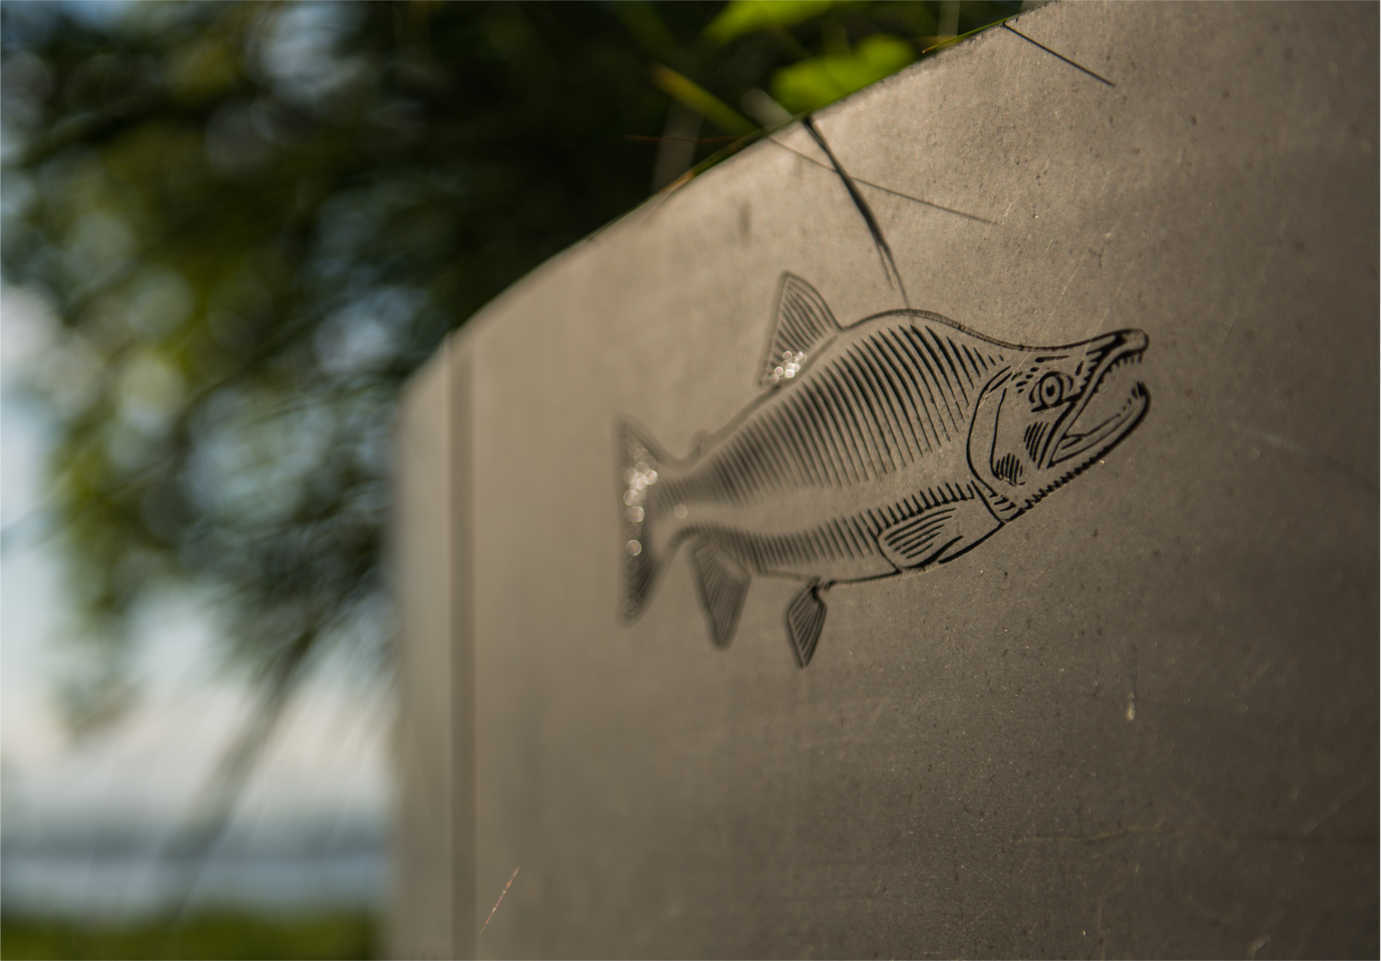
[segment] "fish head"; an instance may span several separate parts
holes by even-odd
[[[1012,350],[1003,369],[990,380],[977,402],[969,438],[969,463],[979,481],[1003,508],[999,512],[1013,517],[1102,457],[1135,427],[1147,409],[1150,398],[1135,372],[1149,340],[1144,332],[1124,329],[1065,347]]]

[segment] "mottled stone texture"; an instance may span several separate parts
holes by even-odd
[[[799,583],[754,576],[727,650],[713,647],[686,549],[664,559],[640,617],[621,622],[626,549],[616,423],[630,417],[673,457],[685,455],[755,398],[781,274],[807,279],[843,324],[903,305],[859,212],[815,141],[799,125],[643,207],[535,272],[476,318],[419,379],[402,416],[399,567],[402,602],[398,952],[405,954],[521,956],[1375,956],[1378,952],[1377,6],[1373,5],[1067,4],[1032,10],[1012,26],[1097,75],[1093,77],[1007,29],[993,29],[816,117],[822,137],[859,184],[890,246],[909,301],[998,341],[1068,345],[1120,327],[1145,330],[1151,342],[1138,373],[1152,399],[1145,420],[1105,458],[969,553],[929,570],[833,588],[811,665],[798,668],[783,622]],[[482,934],[479,930],[516,867],[520,873]]]

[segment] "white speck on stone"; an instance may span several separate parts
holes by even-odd
[[[806,357],[805,352],[792,351],[788,349],[783,351],[781,357],[781,363],[773,368],[769,378],[774,383],[794,378],[803,367]]]

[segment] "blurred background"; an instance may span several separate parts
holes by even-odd
[[[416,0],[392,3],[0,3],[0,862],[0,953],[5,957],[369,957],[381,954],[390,882],[391,605],[386,560],[394,406],[402,384],[450,330],[548,256],[779,127],[1020,11],[1014,2],[452,4]]]

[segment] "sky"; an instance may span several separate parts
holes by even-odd
[[[143,693],[136,707],[108,728],[83,738],[70,735],[53,704],[54,681],[80,649],[67,635],[81,628],[64,602],[60,554],[44,530],[57,520],[44,514],[43,463],[52,438],[42,410],[24,401],[15,389],[20,370],[44,370],[55,322],[44,303],[24,290],[0,287],[0,525],[9,532],[0,560],[0,829],[6,837],[52,837],[98,822],[164,832],[185,818],[218,756],[254,704],[243,683],[216,675],[217,615],[211,597],[186,590],[166,592],[137,612],[137,671]],[[391,799],[387,751],[393,715],[390,685],[360,678],[345,663],[326,663],[297,696],[235,814],[235,828],[252,832],[287,820],[386,819]]]

